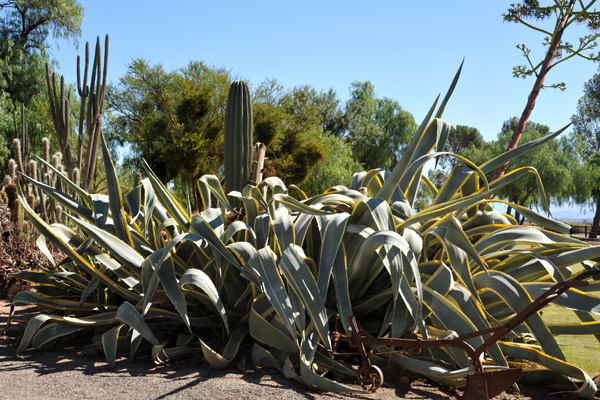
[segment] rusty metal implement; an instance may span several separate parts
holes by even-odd
[[[479,399],[487,400],[503,392],[519,380],[523,371],[519,368],[511,368],[493,371],[484,371],[482,363],[483,353],[491,346],[523,322],[532,315],[540,310],[570,288],[588,286],[590,282],[583,280],[592,275],[600,275],[600,270],[582,272],[576,279],[557,283],[550,288],[530,304],[502,325],[470,333],[451,339],[417,339],[370,337],[362,334],[354,317],[349,318],[352,335],[341,333],[336,326],[335,331],[331,333],[333,348],[333,355],[349,354],[337,352],[340,342],[347,342],[358,351],[352,354],[360,355],[361,364],[358,368],[358,382],[366,389],[374,391],[381,387],[384,379],[382,371],[375,365],[371,363],[365,345],[380,345],[404,349],[393,352],[414,351],[418,352],[422,349],[431,348],[454,347],[464,350],[474,367],[474,373],[467,376],[467,384],[463,395],[464,399],[472,400]],[[479,347],[475,348],[469,344],[467,340],[484,335],[490,335]]]

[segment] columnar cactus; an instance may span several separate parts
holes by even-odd
[[[42,156],[43,160],[49,163],[50,163],[50,143],[49,138],[46,137],[42,138]],[[49,168],[45,165],[44,164],[43,170],[43,174],[47,174],[50,172]]]
[[[23,162],[21,147],[21,142],[18,138],[14,138],[16,139],[13,139],[13,150],[17,165],[17,168],[19,172],[23,173],[25,172]]]
[[[11,181],[11,183],[15,183],[16,181],[16,171],[17,165],[15,160],[14,159],[10,159],[8,163],[8,169],[9,173],[8,176],[10,177]]]
[[[228,191],[241,191],[245,185],[249,182],[252,171],[253,145],[253,137],[252,133],[253,125],[250,92],[247,84],[243,81],[238,80],[232,83],[229,90],[225,118],[225,143],[224,156],[225,184]]]

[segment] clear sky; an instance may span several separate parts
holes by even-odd
[[[79,0],[85,9],[79,49],[62,41],[52,55],[60,62],[60,70],[68,82],[76,83],[76,54],[83,54],[85,41],[90,41],[92,48],[97,36],[110,35],[109,64],[109,80],[116,83],[126,72],[127,64],[134,58],[141,57],[172,70],[186,65],[189,60],[201,60],[210,65],[227,67],[238,77],[256,85],[268,78],[275,78],[285,86],[311,85],[320,90],[334,89],[343,101],[349,96],[349,86],[354,81],[370,80],[374,85],[377,96],[395,99],[420,122],[438,93],[445,92],[464,57],[465,63],[459,83],[444,115],[444,119],[453,124],[469,125],[478,128],[486,140],[495,139],[505,119],[521,114],[534,80],[512,78],[512,67],[526,62],[515,45],[523,42],[531,48],[533,60],[540,60],[546,55],[541,45],[544,36],[517,24],[503,22],[502,15],[513,1],[488,0],[372,1],[265,1],[123,0]],[[571,60],[550,71],[546,83],[566,82],[567,90],[547,89],[540,94],[531,119],[557,130],[570,122],[585,83],[598,69],[598,65],[584,60]],[[567,32],[565,40],[573,42],[577,39]],[[583,32],[578,28],[570,34]]]

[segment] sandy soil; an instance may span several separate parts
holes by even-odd
[[[344,398],[365,399],[460,399],[461,392],[423,380],[417,379],[405,384],[389,382],[375,393],[363,395],[345,395],[310,391],[301,383],[285,379],[277,371],[251,368],[248,363],[238,362],[236,367],[223,371],[215,371],[199,360],[188,359],[182,362],[157,367],[149,360],[120,359],[114,369],[109,369],[100,354],[86,354],[69,347],[69,341],[60,342],[66,349],[51,346],[39,351],[29,351],[22,357],[16,357],[16,348],[26,322],[36,311],[30,307],[18,309],[16,321],[0,339],[0,399],[98,399],[105,398],[150,399],[176,398],[247,399],[270,398],[297,399],[340,399]],[[496,399],[537,399],[547,396],[547,391],[541,388],[523,388],[522,393],[504,393]],[[0,299],[0,333],[4,328],[9,310],[9,303]]]

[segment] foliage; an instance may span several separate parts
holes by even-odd
[[[537,150],[525,154],[513,161],[507,171],[512,171],[527,166],[535,168],[540,177],[549,200],[559,205],[574,200],[578,188],[575,183],[581,175],[581,168],[577,143],[567,136],[563,136],[557,140],[546,143]],[[497,140],[485,143],[481,146],[468,148],[463,151],[464,155],[475,163],[482,163],[496,155],[501,154],[506,147],[508,142],[518,123],[518,119],[514,117],[504,122]],[[507,187],[498,193],[500,197],[521,205],[529,207],[537,206],[544,208],[544,199],[539,196],[539,190],[536,185],[536,177],[531,175]],[[550,134],[550,127],[533,122],[529,122],[523,135],[524,142],[528,143]]]
[[[451,128],[446,147],[446,151],[456,154],[462,154],[463,149],[472,148],[470,147],[478,148],[484,145],[484,141],[482,136],[477,128],[462,125],[458,125]],[[457,165],[457,159],[449,156],[441,156],[440,161],[441,165],[450,169]]]
[[[330,93],[318,92],[309,86],[297,87],[285,90],[275,81],[265,81],[256,89],[253,102],[254,114],[254,133],[257,141],[263,143],[267,146],[268,159],[265,164],[270,175],[276,175],[285,182],[289,183],[298,184],[311,175],[314,169],[326,156],[323,140],[323,133],[330,105],[326,100],[330,98]]]
[[[584,94],[578,103],[576,114],[572,118],[574,125],[574,130],[573,134],[580,143],[581,153],[583,155],[584,165],[583,172],[577,182],[578,186],[577,194],[582,198],[579,199],[581,203],[592,203],[596,209],[591,232],[589,237],[597,237],[600,224],[600,112],[600,74],[595,74],[584,86]]]
[[[506,152],[516,148],[524,131],[541,89],[546,86],[544,82],[547,74],[554,67],[574,57],[578,57],[596,62],[600,61],[600,53],[584,53],[594,49],[597,45],[597,40],[600,36],[600,13],[590,9],[596,0],[586,1],[568,0],[554,1],[546,6],[541,5],[539,0],[525,0],[521,3],[511,4],[506,14],[503,15],[505,21],[521,24],[544,35],[543,45],[548,47],[546,54],[542,61],[536,64],[532,60],[529,49],[524,43],[516,46],[522,52],[527,61],[528,65],[514,67],[514,77],[524,77],[535,75],[536,79],[516,128],[506,149]],[[584,24],[593,32],[579,38],[576,42],[563,41],[563,36],[567,29],[575,23]],[[527,19],[534,19],[540,21],[550,19],[552,30],[547,30],[543,24],[534,24]],[[499,166],[492,180],[494,180],[503,175],[508,164],[504,164]],[[548,85],[550,87],[565,88],[564,83]]]
[[[350,99],[346,102],[346,111],[345,116],[348,127],[347,139],[357,160],[367,169],[380,168],[389,168],[395,164],[402,154],[416,128],[415,121],[410,113],[402,109],[398,102],[387,98],[376,98],[373,85],[370,81],[352,83]]]
[[[308,177],[302,184],[302,188],[309,196],[313,196],[323,192],[328,189],[339,184],[344,184],[348,185],[351,182],[353,174],[362,170],[362,166],[353,157],[352,151],[348,144],[341,138],[325,132],[321,141],[325,151],[325,159],[314,168]]]
[[[529,173],[540,178],[533,168],[518,168],[489,185],[485,177],[499,165],[555,138],[560,130],[476,166],[464,159],[465,166],[456,167],[440,189],[430,186],[435,195],[428,207],[417,213],[413,210],[425,163],[444,149],[451,125],[440,119],[459,74],[435,114],[437,100],[391,173],[379,168],[355,174],[351,188],[337,186],[310,198],[293,185],[286,186],[278,177],[267,178],[257,187],[248,184],[242,191],[225,194],[217,177],[208,174],[199,179],[204,208],[199,214],[190,215],[179,205],[146,165],[147,178],[128,195],[126,212],[106,143],[102,141],[109,196],[89,194],[62,178],[63,183],[76,192],[75,198],[35,183],[67,208],[77,231],[58,224],[48,225],[28,207],[21,192],[19,197],[31,221],[47,241],[55,243],[70,259],[58,267],[60,272],[20,273],[18,277],[36,284],[37,292],[20,292],[12,303],[40,304],[58,311],[36,316],[29,322],[18,352],[79,331],[89,331],[92,342],[102,347],[109,365],[114,365],[118,350],[129,354],[148,351],[157,363],[195,352],[216,368],[228,367],[240,349],[249,349],[254,364],[279,368],[286,377],[300,379],[310,387],[330,391],[359,391],[329,378],[357,375],[347,364],[353,358],[332,358],[330,335],[337,314],[346,333],[350,333],[347,316],[355,316],[363,333],[373,336],[443,338],[495,326],[520,311],[554,282],[571,278],[573,264],[596,270],[600,249],[555,232],[567,233],[570,227],[513,203],[531,222],[549,229],[516,226],[513,218],[491,210],[490,196]],[[528,380],[552,380],[583,397],[592,397],[597,390],[590,376],[567,362],[551,332],[579,329],[585,325],[589,334],[600,333],[598,322],[548,328],[537,314],[486,353],[486,368],[505,368],[512,359],[524,359],[548,368],[525,373]],[[469,372],[470,362],[462,351],[446,348],[420,354],[387,354],[390,348],[372,347],[372,359],[382,365],[396,365],[449,385],[460,386]],[[582,290],[558,297],[556,304],[571,309],[584,322],[599,312],[600,299]],[[230,197],[243,201],[244,209],[240,215],[230,206]],[[358,188],[365,187],[376,197],[362,195]],[[525,343],[523,336],[535,338],[536,344]],[[482,343],[482,338],[473,338],[473,346]],[[568,378],[582,381],[579,387]]]
[[[83,12],[81,5],[75,0],[9,0],[0,3],[0,90],[9,94],[12,102],[17,103],[22,103],[28,106],[32,98],[39,94],[44,85],[43,76],[44,63],[48,58],[47,53],[48,45],[47,40],[50,35],[55,38],[63,38],[76,42],[81,33],[81,23]]]
[[[190,61],[187,66],[170,72],[165,71],[161,64],[151,65],[144,59],[134,59],[128,67],[127,74],[120,78],[118,85],[108,89],[107,102],[115,114],[110,126],[122,142],[130,143],[132,152],[128,157],[129,161],[136,163],[136,169],[141,170],[140,157],[146,159],[161,181],[170,181],[181,173],[194,182],[201,174],[217,172],[222,160],[223,132],[223,118],[230,81],[230,73],[226,69],[211,67],[200,61]]]

